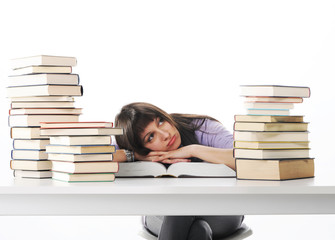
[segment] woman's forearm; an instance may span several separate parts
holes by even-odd
[[[209,162],[213,163],[224,164],[231,168],[235,171],[235,160],[233,157],[233,149],[225,149],[210,147],[205,146],[201,145],[191,145],[191,153],[192,157],[195,157],[203,160]]]

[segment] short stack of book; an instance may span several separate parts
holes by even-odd
[[[9,112],[9,125],[11,128],[11,138],[13,138],[13,145],[11,167],[14,171],[14,177],[35,178],[51,178],[51,163],[47,158],[45,147],[49,142],[49,137],[40,137],[40,122],[50,121],[57,122],[78,121],[81,113],[82,109],[74,107],[74,96],[82,96],[82,87],[79,83],[79,76],[76,74],[72,74],[72,67],[76,65],[77,61],[75,57],[64,57],[56,56],[40,55],[37,56],[13,59],[11,61],[12,72],[8,79],[7,96],[11,101],[11,106]]]
[[[123,135],[123,128],[113,128],[112,122],[78,122],[58,123],[46,122],[41,124],[41,135],[50,137],[50,144],[46,146],[46,151],[48,155],[48,159],[52,162],[52,179],[68,182],[110,182],[115,180],[115,174],[119,168],[118,162],[113,162],[113,154],[115,151],[115,146],[111,144],[111,135]]]
[[[234,126],[234,155],[236,163],[236,173],[238,179],[271,180],[284,180],[314,177],[314,159],[309,157],[308,123],[304,121],[304,115],[294,116],[289,113],[295,103],[302,103],[303,99],[310,97],[310,89],[306,87],[283,86],[273,85],[242,85],[241,95],[245,97],[245,105],[247,109],[247,115],[236,115]]]

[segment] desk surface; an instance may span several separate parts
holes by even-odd
[[[111,183],[67,183],[49,180],[15,179],[0,182],[0,215],[224,215],[249,214],[335,214],[335,178],[323,176],[314,178],[285,181],[249,181],[230,178],[123,178]]]

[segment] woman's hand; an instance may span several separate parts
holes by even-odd
[[[193,156],[189,153],[190,147],[191,146],[187,146],[176,150],[166,152],[160,151],[153,151],[148,154],[145,156],[135,153],[135,159],[145,161],[149,161],[166,163],[170,164],[180,162],[190,162],[190,159],[187,159]]]

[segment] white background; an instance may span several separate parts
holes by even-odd
[[[10,73],[8,59],[43,54],[77,57],[78,65],[72,71],[79,74],[84,88],[84,95],[77,100],[76,106],[85,108],[81,120],[100,121],[114,121],[115,116],[123,105],[135,101],[144,101],[152,103],[169,112],[208,114],[218,119],[232,132],[234,114],[244,113],[243,98],[239,96],[239,84],[275,84],[309,86],[312,93],[311,97],[295,108],[292,113],[305,115],[310,124],[312,154],[316,159],[316,174],[324,174],[334,172],[332,151],[335,129],[333,125],[335,113],[334,107],[335,71],[335,1],[184,1],[180,0],[176,1],[101,1],[62,1],[21,1],[9,0],[0,2],[0,122],[2,158],[0,162],[0,174],[4,177],[12,177],[12,172],[9,167],[11,143],[7,122],[9,102],[5,97],[6,78]]]

